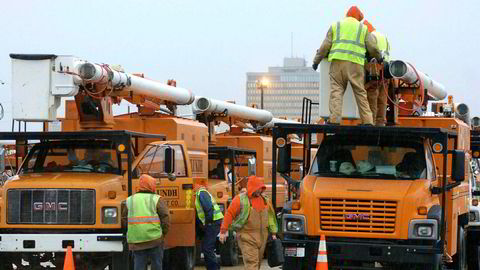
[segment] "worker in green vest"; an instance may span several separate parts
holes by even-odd
[[[164,249],[164,240],[165,236],[168,232],[170,224],[168,208],[159,195],[156,194],[156,179],[148,175],[142,174],[139,180],[139,191],[133,195],[128,197],[126,201],[126,212],[124,216],[128,216],[128,223],[127,240],[129,249],[133,251],[134,267],[135,270],[145,270],[148,262],[151,261],[151,270],[162,270],[162,264]]]
[[[377,63],[374,59],[370,59],[369,55],[367,55],[366,73],[367,72],[365,87],[366,88],[369,105],[372,112],[373,120],[376,126],[385,126],[386,118],[387,96],[387,92],[391,84],[391,79],[386,79],[383,73],[385,65]],[[390,44],[386,36],[376,30],[368,20],[364,20],[363,23],[375,39],[378,47],[384,59],[384,62],[389,62],[390,58]]]
[[[260,269],[261,264],[269,232],[275,240],[278,229],[275,212],[271,202],[263,193],[267,189],[262,178],[254,176],[249,176],[247,184],[247,193],[241,193],[235,197],[225,213],[225,217],[221,227],[219,239],[222,243],[226,240],[228,231],[236,231],[237,242],[241,250],[245,269],[250,270],[256,270]]]
[[[365,56],[367,51],[375,58],[381,62],[381,56],[374,38],[360,22],[363,18],[363,14],[356,6],[352,6],[347,13],[346,18],[331,25],[321,46],[317,51],[313,63],[312,67],[315,71],[320,63],[326,56],[331,63],[329,72],[330,80],[330,97],[329,104],[330,116],[328,122],[332,124],[340,124],[342,116],[343,97],[348,83],[351,84],[357,105],[361,120],[363,125],[373,125],[372,113],[370,109],[364,84],[364,66]]]
[[[200,231],[202,236],[202,242],[201,247],[207,270],[215,270],[220,268],[216,256],[215,249],[217,236],[220,231],[220,226],[223,219],[223,215],[221,210],[213,197],[203,185],[197,184],[196,183],[195,188],[196,193],[195,204],[197,216],[196,222],[197,231]]]

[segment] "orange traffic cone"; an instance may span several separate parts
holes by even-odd
[[[328,265],[327,254],[325,236],[323,235],[321,235],[319,243],[318,253],[317,257],[316,270],[328,270]]]
[[[73,257],[72,248],[73,247],[69,246],[67,247],[67,251],[64,262],[64,270],[75,270],[74,260]]]

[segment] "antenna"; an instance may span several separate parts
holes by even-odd
[[[293,32],[291,32],[291,58],[293,58]]]

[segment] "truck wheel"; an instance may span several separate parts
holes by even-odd
[[[480,253],[480,247],[477,245],[475,244],[468,247],[468,270],[480,270],[480,257],[479,259]]]
[[[462,226],[458,225],[457,238],[457,252],[453,257],[453,269],[456,270],[466,270],[467,268],[467,244],[465,232]]]
[[[126,270],[130,269],[129,264],[129,252],[127,251],[125,252],[117,252],[112,254],[111,259],[112,260],[111,265],[111,269],[109,266],[109,269],[114,270]]]
[[[0,269],[13,269],[12,261],[4,255],[1,255],[0,258]]]
[[[175,247],[177,248],[170,249],[168,253],[169,258],[167,260],[169,265],[168,269],[189,270],[193,270],[195,265],[195,258],[196,256],[195,247]]]
[[[237,242],[235,236],[232,235],[234,234],[230,234],[224,244],[220,244],[220,257],[221,265],[224,266],[235,266],[239,263],[238,262],[239,259]]]

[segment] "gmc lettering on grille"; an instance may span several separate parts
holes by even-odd
[[[49,211],[57,211],[55,210],[62,211],[67,211],[68,209],[68,203],[66,202],[60,202],[57,204],[54,202],[34,202],[33,205],[33,210],[36,211],[44,211],[42,210]]]

